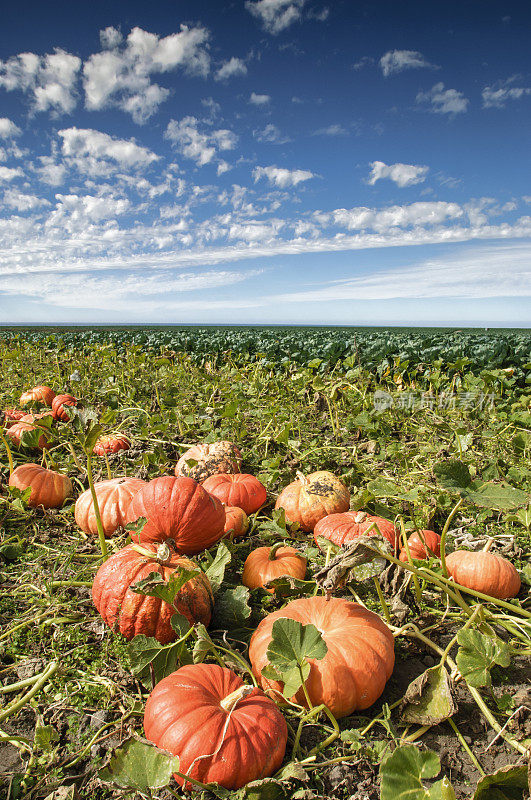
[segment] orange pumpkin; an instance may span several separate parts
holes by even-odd
[[[449,574],[458,584],[498,599],[506,599],[514,597],[518,594],[521,586],[521,580],[513,564],[502,556],[489,552],[481,551],[477,552],[462,550],[457,550],[446,556],[446,564]]]
[[[76,407],[79,401],[76,398],[69,394],[63,394],[59,395],[56,395],[51,403],[53,416],[56,420],[65,421],[65,422],[69,421],[69,417],[65,409],[67,406]]]
[[[265,588],[265,584],[269,581],[282,576],[289,576],[304,579],[307,567],[307,560],[299,551],[292,547],[277,544],[270,548],[266,546],[255,549],[248,556],[244,564],[242,579],[243,585],[251,589],[260,587]],[[274,589],[265,589],[270,593],[274,593]]]
[[[180,772],[204,783],[214,783],[231,790],[237,790],[250,782],[270,776],[279,769],[283,761],[287,739],[287,725],[276,704],[259,689],[243,683],[242,679],[229,669],[215,664],[185,665],[159,682],[152,691],[147,701],[144,716],[144,729],[146,737],[158,747],[178,756]],[[182,786],[186,782],[175,774],[176,781]],[[194,788],[187,782],[184,789]]]
[[[284,508],[286,519],[290,522],[297,522],[302,530],[308,532],[312,531],[317,523],[325,516],[346,511],[350,504],[350,495],[348,490],[341,480],[328,471],[319,471],[306,476],[298,472],[298,479],[283,489],[276,502],[275,509]]]
[[[114,454],[122,450],[128,450],[131,445],[130,440],[124,434],[111,434],[100,437],[96,442],[93,449],[93,454],[97,456],[103,456],[106,454]]]
[[[149,544],[142,547],[143,553],[136,552],[134,545],[129,545],[113,555],[101,565],[94,579],[92,590],[93,602],[106,624],[114,630],[119,630],[128,641],[138,634],[155,637],[162,645],[177,640],[178,634],[170,624],[171,616],[177,612],[185,616],[191,625],[197,622],[209,625],[213,606],[213,598],[209,580],[202,571],[184,584],[171,605],[160,599],[133,592],[130,587],[153,573],[159,573],[166,583],[173,573],[181,567],[191,571],[198,567],[189,559],[171,553],[167,547],[161,554],[156,545]]]
[[[440,557],[440,536],[432,530],[421,530],[413,533],[409,536],[407,541],[410,554],[412,559],[424,559],[432,555]],[[405,547],[400,550],[399,560],[405,563],[408,559]]]
[[[369,515],[364,512],[346,512],[328,515],[319,521],[314,530],[314,538],[317,544],[319,538],[326,539],[338,546],[348,545],[357,538],[367,533],[368,529],[374,524],[378,527],[372,529],[367,535],[375,535],[379,533],[395,548],[398,541],[399,532],[391,522],[383,518]]]
[[[55,392],[50,387],[44,386],[36,386],[22,394],[20,398],[20,405],[24,406],[29,404],[36,405],[38,404],[50,407],[55,396]]]
[[[135,541],[146,542],[161,542],[169,538],[173,539],[179,552],[192,555],[210,547],[223,537],[225,521],[225,511],[221,503],[191,478],[163,476],[150,481],[142,487],[132,500],[127,513],[127,522],[134,522],[141,517],[148,519],[141,533],[132,537]]]
[[[238,539],[243,537],[248,531],[250,523],[248,516],[241,508],[235,507],[225,506],[225,514],[224,537],[228,537],[232,539]]]
[[[261,482],[254,475],[238,473],[234,474],[219,473],[208,477],[203,483],[204,488],[227,506],[237,506],[248,514],[256,512],[267,501],[267,491]]]
[[[30,487],[31,492],[28,504],[33,507],[40,506],[47,508],[58,508],[63,505],[67,497],[72,496],[73,490],[71,479],[67,476],[33,463],[29,463],[18,466],[9,477],[9,485],[16,487],[22,491]]]
[[[10,408],[3,411],[4,417],[4,427],[8,428],[12,426],[15,422],[20,420],[23,416],[27,415],[25,411],[18,409],[14,409]]]
[[[145,485],[145,481],[135,478],[120,477],[95,483],[95,490],[105,537],[112,537],[118,528],[126,524],[126,516],[132,499],[139,490]],[[98,536],[98,532],[92,495],[90,490],[86,490],[78,498],[75,505],[75,519],[77,524],[85,533]]]
[[[195,445],[185,452],[178,461],[175,468],[175,475],[189,477],[201,483],[210,476],[219,473],[239,473],[242,457],[240,452],[236,445],[228,441],[219,441],[212,443]],[[189,461],[198,463],[188,463]]]
[[[16,446],[21,447],[23,432],[38,430],[43,431],[39,437],[36,447],[42,450],[51,447],[51,434],[49,430],[44,428],[40,428],[39,426],[26,421],[21,420],[14,423],[6,432]]]
[[[279,701],[283,699],[281,693],[282,684],[264,677],[261,672],[268,662],[267,650],[272,638],[272,629],[275,621],[284,618],[293,619],[305,625],[312,624],[319,630],[329,650],[321,660],[309,659],[310,672],[305,684],[311,703],[316,706],[323,702],[337,718],[344,717],[357,710],[364,710],[373,704],[381,694],[393,670],[394,662],[394,641],[392,633],[378,615],[357,604],[344,599],[316,596],[293,600],[281,609],[270,614],[262,620],[251,639],[249,653],[254,675],[265,690]],[[302,687],[292,700],[303,706],[307,705]]]

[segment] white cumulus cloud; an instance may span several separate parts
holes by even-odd
[[[0,61],[0,86],[9,91],[19,90],[29,95],[32,101],[32,111],[39,112],[50,110],[56,113],[69,113],[74,110],[77,100],[76,85],[81,64],[81,59],[57,47],[53,53],[42,56],[28,52],[14,56],[5,61]]]
[[[431,105],[431,111],[435,113],[448,114],[454,114],[463,113],[467,111],[469,100],[460,92],[454,89],[445,89],[443,83],[439,82],[432,87],[428,92],[418,92],[416,99],[417,103],[427,103]]]
[[[130,114],[136,123],[143,124],[153,115],[170,94],[169,90],[151,81],[151,75],[181,69],[190,74],[206,77],[210,68],[210,60],[208,50],[209,32],[201,26],[191,27],[181,25],[180,31],[165,37],[159,37],[138,27],[133,28],[125,41],[115,28],[107,28],[102,34],[103,51],[90,56],[83,68],[86,107],[92,111],[115,105]]]
[[[252,92],[249,99],[249,103],[253,105],[260,106],[268,104],[271,100],[271,96],[266,94],[259,94]]]
[[[303,8],[305,4],[306,0],[246,0],[245,7],[251,14],[260,20],[265,30],[275,36],[296,22],[300,20]]]
[[[102,132],[90,129],[80,129],[74,127],[61,130],[57,133],[62,139],[62,153],[69,163],[84,173],[95,175],[107,174],[117,168],[128,169],[145,168],[157,160],[158,156],[148,149],[139,145],[133,140],[118,139]]]
[[[392,50],[384,54],[381,58],[379,63],[384,76],[388,77],[389,75],[409,69],[428,68],[437,69],[438,67],[430,63],[420,52],[411,50]]]
[[[284,188],[293,187],[312,178],[316,177],[315,174],[308,170],[302,170],[298,169],[292,170],[285,168],[280,168],[275,166],[259,167],[253,170],[253,176],[255,183],[264,178],[268,180],[270,184],[274,185],[280,188]]]
[[[171,120],[167,127],[165,135],[179,150],[185,157],[195,161],[199,166],[203,166],[213,161],[219,151],[227,151],[235,148],[238,138],[233,132],[227,129],[213,130],[206,128],[202,131],[199,130],[200,121],[192,116],[188,116],[179,121]]]
[[[214,77],[216,81],[222,81],[227,80],[233,77],[246,75],[248,70],[244,61],[236,57],[232,57],[227,62],[226,60],[216,72]]]
[[[17,125],[8,118],[0,118],[0,138],[10,139],[16,137],[20,135],[22,131]]]
[[[25,176],[21,168],[12,168],[0,166],[0,182],[9,182],[19,177]]]
[[[385,179],[389,179],[402,188],[424,182],[429,169],[427,166],[421,166],[399,163],[388,165],[380,161],[375,161],[370,164],[371,168],[371,172],[367,181],[370,185],[374,185],[378,180]]]

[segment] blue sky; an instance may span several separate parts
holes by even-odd
[[[0,37],[0,322],[93,322],[484,325],[528,325],[531,288],[531,194],[529,160],[531,85],[529,54],[530,6],[523,2],[355,2],[344,0],[204,0],[145,3],[95,0],[89,4],[32,2],[4,9]]]

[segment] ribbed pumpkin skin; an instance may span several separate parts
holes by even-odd
[[[95,483],[95,489],[103,527],[106,538],[111,537],[118,528],[126,524],[126,515],[133,497],[145,485],[145,481],[135,478],[119,477],[112,479]],[[98,532],[92,497],[90,490],[86,490],[78,498],[75,505],[75,519],[78,526],[86,533],[98,536]]]
[[[411,558],[418,559],[425,559],[432,555],[440,556],[440,536],[432,530],[421,530],[410,535],[407,540]],[[400,561],[404,562],[408,561],[407,552],[404,547],[400,553],[399,557]],[[425,548],[429,548],[429,551]]]
[[[319,537],[326,539],[339,546],[350,544],[357,538],[365,534],[368,528],[375,522],[378,526],[378,530],[373,529],[368,535],[377,535],[379,531],[394,549],[398,541],[398,531],[390,521],[375,516],[365,515],[363,519],[360,512],[346,512],[338,514],[332,514],[323,518],[314,528],[314,538],[317,544]],[[355,519],[362,520],[356,523]]]
[[[225,521],[225,511],[221,503],[202,488],[197,482],[190,478],[164,476],[148,482],[134,497],[127,513],[127,522],[134,522],[140,517],[145,517],[147,521],[140,535],[132,535],[133,540],[142,542],[162,542],[169,538],[173,539],[179,552],[192,555],[210,547],[223,537]]]
[[[178,636],[169,622],[175,611],[185,616],[192,626],[196,621],[208,625],[212,614],[213,598],[208,577],[201,572],[186,583],[177,595],[173,606],[159,599],[135,593],[129,587],[155,572],[160,574],[166,582],[177,568],[196,569],[196,565],[188,559],[181,556],[172,556],[171,560],[162,564],[136,552],[128,545],[110,557],[99,569],[94,580],[92,590],[93,602],[106,624],[114,630],[119,630],[128,641],[138,634],[154,637],[163,645],[176,640]],[[142,545],[156,555],[157,546]]]
[[[212,443],[195,445],[183,454],[177,462],[174,472],[175,476],[184,476],[192,478],[201,484],[210,476],[219,473],[239,473],[242,458],[240,450],[231,442],[225,440]],[[187,460],[195,460],[197,464],[189,466]]]
[[[302,530],[308,532],[313,531],[316,524],[324,517],[331,514],[340,513],[348,510],[350,503],[350,495],[348,489],[338,478],[328,471],[318,471],[305,477],[304,482],[299,479],[289,484],[280,494],[275,504],[275,509],[284,508],[287,521],[298,522]]]
[[[23,410],[10,408],[4,410],[3,413],[5,418],[4,421],[4,426],[7,428],[11,427],[15,422],[20,420],[27,413]]]
[[[124,435],[107,435],[99,438],[94,445],[93,452],[95,456],[103,456],[106,454],[114,454],[122,450],[128,450],[131,445],[129,439]]]
[[[295,619],[303,624],[313,624],[321,633],[328,647],[327,655],[321,660],[308,659],[311,666],[306,686],[312,705],[325,703],[337,718],[346,716],[357,710],[363,710],[372,705],[382,693],[394,667],[394,640],[390,631],[379,616],[357,604],[340,598],[315,597],[293,600],[284,607],[264,618],[251,638],[249,654],[254,674],[265,690],[277,699],[281,699],[279,692],[282,685],[262,677],[261,671],[268,662],[266,655],[274,622],[278,619],[285,618]],[[300,689],[294,699],[301,705],[306,706],[304,693]]]
[[[5,431],[17,447],[20,446],[22,435],[25,431],[32,431],[39,427],[31,423],[23,420],[16,422]],[[48,431],[44,432],[38,438],[37,448],[42,450],[51,447],[51,435]]]
[[[54,391],[50,387],[44,386],[36,386],[22,394],[19,401],[22,406],[39,403],[51,407],[52,402],[56,395]]]
[[[234,474],[221,473],[209,477],[203,483],[204,489],[217,498],[227,506],[239,507],[247,514],[255,513],[267,500],[267,491],[261,482],[253,475],[240,473]]]
[[[499,599],[506,599],[514,597],[518,594],[521,586],[521,581],[517,571],[511,562],[499,555],[489,552],[475,552],[463,550],[457,550],[446,556],[446,565],[449,573],[457,583],[467,587]]]
[[[235,790],[252,781],[271,776],[282,765],[287,741],[287,728],[285,720],[273,701],[257,688],[237,703],[227,724],[228,715],[219,702],[243,685],[242,679],[229,669],[213,664],[185,665],[158,683],[147,700],[144,717],[144,727],[146,738],[162,749],[180,757],[180,771],[204,783],[215,782],[228,789]],[[184,780],[175,774],[176,780],[182,787]],[[211,753],[217,753],[209,758],[198,758]]]
[[[54,418],[61,421],[69,421],[69,417],[65,410],[66,406],[74,407],[78,405],[78,400],[70,394],[62,394],[54,397],[51,405]]]
[[[228,536],[233,539],[238,539],[244,536],[248,531],[250,522],[245,511],[238,507],[225,506],[225,514],[224,537]]]
[[[58,508],[62,506],[67,497],[72,496],[73,490],[71,480],[66,476],[33,463],[22,464],[14,470],[9,479],[9,485],[16,487],[22,491],[31,486],[31,493],[28,503],[31,507],[42,506],[46,508]]]
[[[281,547],[276,550],[274,558],[270,560],[269,556],[272,548],[266,546],[257,548],[250,553],[245,561],[242,576],[242,584],[251,589],[265,586],[268,581],[281,576],[289,576],[304,579],[307,567],[307,561],[301,553],[292,547]],[[274,589],[267,589],[269,593],[274,593]]]

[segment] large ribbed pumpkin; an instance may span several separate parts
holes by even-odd
[[[67,476],[33,463],[28,463],[19,466],[14,470],[9,479],[9,484],[23,491],[29,487],[31,492],[28,504],[33,507],[40,506],[47,508],[58,508],[62,506],[67,497],[73,494],[71,479]]]
[[[302,530],[308,532],[312,531],[319,520],[328,515],[347,511],[350,504],[350,495],[348,490],[341,480],[328,471],[318,471],[305,476],[300,472],[298,479],[283,489],[275,504],[275,509],[284,508],[286,519],[290,522],[297,522]]]
[[[132,499],[141,488],[145,485],[145,481],[135,478],[120,477],[95,483],[95,490],[105,537],[111,537],[119,527],[126,525],[126,516]],[[75,505],[75,519],[77,524],[84,532],[97,536],[98,532],[92,495],[90,490],[86,490],[78,498]]]
[[[169,553],[169,547],[163,557],[159,558],[157,545],[142,545],[143,554],[136,551],[133,545],[128,545],[113,555],[101,565],[94,579],[92,590],[93,602],[105,622],[114,630],[119,630],[128,641],[140,633],[155,638],[164,645],[178,638],[178,634],[170,624],[171,617],[177,612],[185,617],[191,625],[197,622],[209,625],[213,606],[213,596],[208,578],[202,571],[184,584],[171,605],[160,599],[133,592],[129,587],[154,573],[159,573],[166,582],[179,567],[191,570],[198,569],[194,563],[185,557]]]
[[[176,464],[175,471],[175,476],[187,476],[201,483],[210,476],[219,473],[239,473],[242,457],[238,448],[232,442],[223,440],[214,443],[200,444],[193,446],[182,455]]]
[[[69,421],[69,417],[65,407],[76,407],[79,401],[76,398],[69,394],[62,394],[60,395],[56,395],[53,400],[51,406],[53,415],[56,420],[65,421],[65,422]]]
[[[314,538],[317,544],[319,538],[326,539],[338,546],[348,545],[357,538],[365,534],[373,523],[377,528],[373,528],[367,535],[375,535],[379,533],[395,548],[398,541],[399,533],[392,522],[380,517],[369,515],[364,512],[346,512],[329,515],[320,520],[314,529]]]
[[[371,706],[381,694],[393,670],[394,662],[394,640],[391,632],[379,616],[357,604],[344,599],[315,596],[293,600],[284,607],[264,618],[251,638],[249,654],[254,674],[265,690],[281,702],[281,684],[263,677],[262,671],[268,662],[266,653],[272,638],[272,629],[275,621],[282,618],[295,619],[304,625],[312,624],[319,630],[328,648],[326,656],[322,660],[309,659],[310,673],[305,685],[313,705],[325,704],[336,717],[342,717]],[[307,706],[302,688],[293,699],[301,705]]]
[[[130,440],[123,434],[110,434],[100,437],[95,444],[93,450],[93,454],[97,456],[103,456],[106,454],[114,454],[120,451],[129,449],[131,445]]]
[[[50,387],[44,386],[37,386],[21,394],[20,401],[19,401],[22,406],[29,405],[44,405],[51,407],[53,399],[56,397],[55,392]]]
[[[277,544],[272,547],[265,546],[254,549],[247,557],[243,567],[242,580],[243,585],[251,589],[262,587],[269,581],[282,576],[289,576],[304,579],[307,567],[307,560],[299,551],[292,547]],[[268,592],[273,593],[274,589],[267,589]]]
[[[477,552],[462,550],[457,550],[446,556],[446,564],[449,574],[458,584],[498,599],[506,599],[514,597],[518,594],[521,586],[521,580],[513,564],[502,556],[489,552],[481,551]]]
[[[253,475],[240,473],[233,474],[221,473],[209,477],[203,483],[204,488],[227,506],[237,506],[249,514],[256,512],[267,501],[267,491],[261,482]]]
[[[155,686],[146,703],[144,718],[145,736],[154,744],[180,758],[180,772],[204,783],[215,782],[228,789],[235,790],[252,781],[271,776],[282,765],[287,739],[287,728],[285,720],[273,701],[260,690],[243,683],[242,679],[229,669],[215,664],[186,665],[162,680]],[[176,781],[183,786],[184,780],[175,774]],[[188,782],[186,788],[192,788]]]
[[[149,482],[134,496],[127,513],[127,522],[134,522],[143,516],[147,521],[140,535],[132,534],[133,540],[143,542],[162,542],[169,538],[173,539],[179,552],[192,555],[210,547],[224,536],[225,512],[221,503],[192,478],[163,476]]]
[[[51,441],[52,435],[48,429],[37,425],[27,421],[20,420],[9,427],[6,432],[12,441],[17,447],[21,446],[23,433],[31,431],[40,430],[41,432],[39,436],[36,448],[42,450],[51,447]]]
[[[421,530],[413,533],[409,536],[407,540],[410,556],[414,559],[424,559],[430,556],[440,556],[440,536],[432,530]],[[401,562],[406,562],[408,558],[406,549],[403,547],[400,552],[399,558]]]

